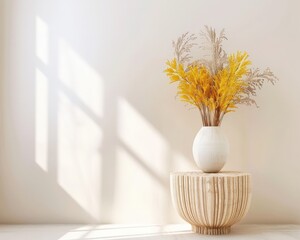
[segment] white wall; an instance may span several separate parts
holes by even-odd
[[[226,117],[223,128],[231,143],[231,155],[225,169],[251,172],[253,176],[253,199],[251,209],[244,222],[251,223],[300,223],[300,189],[299,184],[300,150],[298,146],[300,113],[299,76],[298,72],[300,31],[299,2],[282,0],[172,1],[153,0],[149,1],[44,0],[6,0],[4,37],[5,57],[1,99],[2,103],[0,186],[0,221],[7,223],[72,223],[76,222],[141,223],[169,223],[181,221],[172,207],[169,194],[169,171],[195,169],[191,153],[191,145],[195,134],[201,126],[199,114],[194,110],[189,110],[175,99],[175,87],[168,85],[168,81],[163,72],[165,60],[172,57],[171,41],[186,31],[198,32],[201,27],[206,24],[220,29],[225,27],[229,40],[225,45],[227,51],[247,50],[257,67],[271,67],[280,79],[278,85],[265,87],[258,96],[259,109],[243,107],[237,112]]]

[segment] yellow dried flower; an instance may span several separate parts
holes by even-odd
[[[237,104],[245,104],[250,105],[256,102],[249,96],[254,96],[257,88],[261,88],[262,84],[266,80],[274,83],[277,79],[269,69],[266,70],[261,74],[258,69],[252,70],[250,67],[251,63],[247,52],[238,52],[227,57],[226,53],[222,48],[222,41],[226,38],[222,30],[218,38],[214,29],[206,27],[207,32],[202,34],[207,41],[204,49],[211,49],[209,60],[197,60],[190,63],[186,62],[192,58],[189,54],[192,47],[197,44],[189,42],[196,39],[195,35],[188,35],[188,33],[183,34],[174,45],[176,58],[166,62],[167,67],[165,72],[169,78],[171,83],[178,82],[178,94],[181,100],[197,107],[201,114],[203,125],[210,126],[219,126],[225,114],[233,111],[237,108]]]

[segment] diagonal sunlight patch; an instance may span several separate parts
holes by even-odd
[[[75,104],[67,97],[60,92],[59,97],[58,122],[58,163],[57,168],[58,178],[58,182],[61,187],[82,207],[92,216],[96,219],[99,219],[100,191],[101,185],[99,173],[101,172],[101,158],[100,149],[102,142],[102,131],[96,123],[91,119]]]
[[[169,148],[167,143],[163,136],[127,101],[123,98],[119,98],[118,103],[118,121],[117,130],[120,141],[117,152],[116,176],[119,176],[116,180],[116,193],[113,217],[117,222],[144,223],[165,222],[165,217],[163,213],[168,205],[168,175],[164,174],[168,171],[168,161],[167,156]]]
[[[98,73],[77,54],[64,39],[59,39],[59,77],[62,83],[74,92],[74,94],[100,119],[103,115],[103,99],[104,95],[103,90],[103,83],[101,78]]]
[[[35,28],[36,28],[35,44],[36,50],[35,48],[36,54],[36,55],[44,64],[48,64],[49,46],[49,30],[47,25],[41,18],[37,16],[36,19],[35,24],[36,24]]]
[[[80,228],[80,227],[69,231],[57,240],[85,240],[108,239],[152,239],[151,236],[157,239],[164,239],[162,238],[171,239],[177,239],[179,234],[187,234],[191,233],[190,226],[187,224],[158,225],[132,225],[134,224],[126,225],[117,225],[113,224],[108,227],[101,225],[92,226],[88,226],[84,229]],[[177,235],[177,236],[172,237],[169,235]],[[168,235],[171,237],[166,236]]]
[[[152,223],[163,222],[164,218],[163,214],[166,194],[166,189],[161,186],[161,177],[152,172],[151,167],[147,167],[139,163],[140,159],[137,159],[125,149],[119,146],[116,150],[116,157],[117,161],[116,168],[116,175],[114,208],[111,216],[114,222],[121,223]]]
[[[123,144],[127,146],[133,153],[151,169],[161,176],[165,173],[166,165],[166,158],[168,151],[168,146],[167,142],[163,136],[134,108],[123,98],[119,98],[118,105],[118,135]]]
[[[41,167],[44,171],[48,171],[48,79],[40,70],[36,69],[35,78],[36,78],[35,83],[35,142],[35,161],[39,167]]]
[[[101,200],[100,196],[101,188],[101,180],[100,178],[102,157],[101,152],[103,133],[101,127],[101,119],[103,111],[103,91],[102,80],[95,70],[91,67],[69,46],[67,42],[61,39],[59,42],[59,69],[58,69],[60,80],[59,86],[58,113],[58,183],[75,201],[97,220],[100,220],[100,212]]]

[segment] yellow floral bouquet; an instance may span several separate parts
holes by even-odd
[[[277,79],[272,72],[268,69],[261,71],[257,68],[253,69],[250,68],[251,64],[248,53],[239,51],[236,53],[227,55],[222,46],[222,41],[227,40],[223,29],[218,36],[215,30],[206,26],[204,31],[200,33],[201,44],[200,49],[204,51],[206,57],[203,59],[193,60],[190,54],[193,47],[198,46],[194,41],[198,38],[193,34],[186,33],[179,37],[173,44],[175,55],[174,59],[167,61],[167,67],[165,71],[167,75],[170,79],[171,83],[178,82],[178,94],[181,100],[195,106],[200,110],[203,126],[220,126],[223,118],[226,113],[232,112],[236,109],[238,104],[256,105],[255,101],[252,97],[256,95],[256,91],[262,87],[265,81],[274,84]]]

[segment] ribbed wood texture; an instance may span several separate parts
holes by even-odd
[[[229,234],[231,226],[241,220],[247,212],[250,205],[251,195],[250,174],[246,173],[235,172],[205,173],[196,171],[194,172],[179,172],[171,173],[171,191],[173,203],[177,211],[182,218],[191,224],[194,232],[209,235]]]

